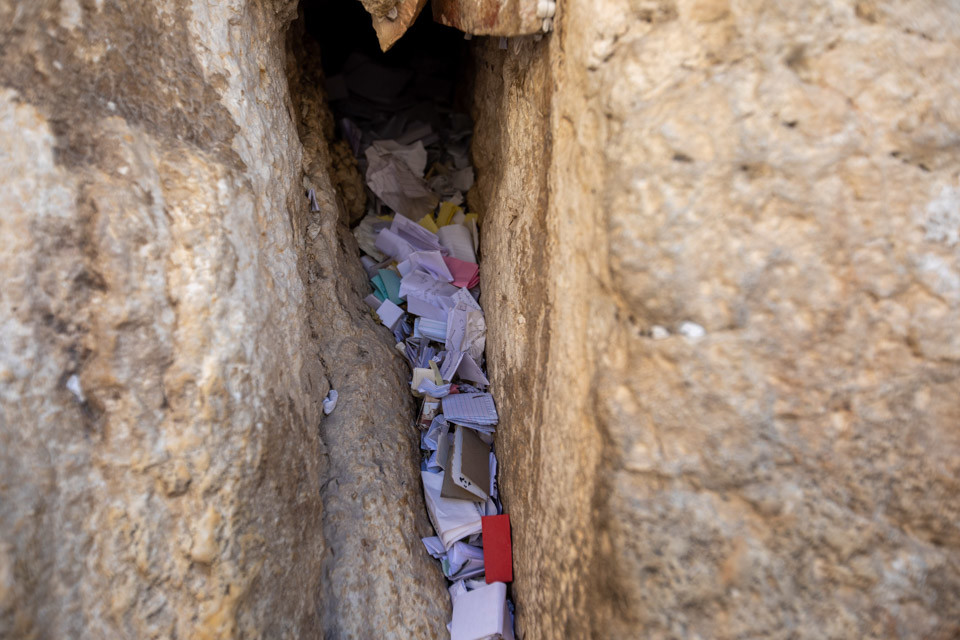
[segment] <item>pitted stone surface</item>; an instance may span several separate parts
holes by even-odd
[[[421,499],[401,363],[372,319],[363,316],[359,287],[364,285],[329,176],[330,161],[322,144],[304,153],[292,115],[284,34],[296,14],[296,2],[156,2],[0,2],[0,275],[0,637],[127,638],[434,638],[446,620],[448,597],[417,537],[427,529]],[[337,412],[325,419],[319,405],[332,384],[341,390]],[[316,187],[324,210],[311,215],[304,194],[305,184]],[[306,124],[323,134],[319,116]]]
[[[960,633],[960,483],[960,351],[960,253],[956,239],[960,158],[956,148],[957,8],[945,2],[827,2],[781,5],[704,0],[641,2],[597,0],[564,5],[557,32],[548,42],[478,43],[475,157],[479,178],[471,200],[484,216],[482,280],[492,381],[502,418],[498,438],[504,500],[514,522],[518,625],[529,637],[682,638],[951,638]],[[668,337],[653,339],[653,326],[666,328]]]

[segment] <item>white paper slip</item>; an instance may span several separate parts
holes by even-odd
[[[462,287],[457,290],[457,292],[451,295],[451,299],[454,306],[460,305],[464,305],[464,308],[471,309],[482,312],[482,308],[468,289]]]
[[[450,255],[461,260],[474,263],[477,262],[476,256],[473,246],[473,238],[468,228],[462,225],[456,224],[452,224],[440,228],[438,234],[440,244],[448,250]]]
[[[380,318],[382,323],[392,331],[402,318],[405,312],[398,306],[389,300],[385,300],[377,309],[376,313]]]
[[[366,149],[367,168],[365,177],[368,187],[385,203],[400,214],[397,218],[409,217],[418,218],[435,208],[439,200],[437,196],[422,178],[421,161],[426,162],[426,152],[419,143],[406,147],[399,145],[392,141],[378,141]]]
[[[446,326],[446,332],[444,340],[445,346],[448,351],[460,351],[469,353],[475,361],[481,358],[485,347],[485,320],[482,312],[464,309],[462,304],[458,304],[448,315]]]
[[[448,549],[457,541],[482,531],[481,521],[482,505],[468,501],[442,498],[440,494],[443,480],[442,474],[437,474],[421,471],[425,500],[429,517],[445,548]]]
[[[443,361],[440,367],[440,372],[444,381],[452,381],[454,377],[458,372],[464,356],[463,352],[455,351],[446,351],[444,357]]]
[[[447,312],[442,308],[425,301],[415,295],[411,294],[407,296],[407,311],[413,315],[422,317],[446,323],[448,316]]]
[[[452,422],[485,425],[495,425],[498,421],[498,417],[492,396],[488,393],[462,393],[450,395],[442,399],[442,411],[445,419]]]
[[[496,582],[463,594],[459,594],[454,600],[453,615],[450,631],[452,640],[485,640],[499,638],[506,640],[514,640],[513,626],[509,610],[506,604],[506,583]]]
[[[364,302],[374,311],[378,310],[382,303],[374,294],[370,294],[364,298]]]
[[[489,385],[489,381],[481,369],[469,354],[463,354],[463,357],[455,373],[462,379],[473,382],[480,387],[485,387]]]
[[[409,255],[415,251],[415,248],[408,242],[389,229],[383,229],[378,235],[375,242],[375,247],[381,252],[391,257],[399,262],[406,260]]]
[[[457,599],[462,595],[469,593],[465,583],[462,579],[452,583],[448,589],[451,599],[451,605],[455,608]]]
[[[416,390],[421,393],[436,398],[442,398],[449,395],[451,386],[450,383],[442,385],[437,385],[427,378],[420,381],[420,382]]]
[[[441,432],[446,433],[447,423],[444,417],[441,415],[434,417],[429,428],[421,436],[421,448],[425,450],[436,450],[438,447],[438,442]]]
[[[422,542],[427,550],[434,558],[439,559],[447,553],[439,537],[434,536],[432,537],[426,537],[422,538]]]
[[[425,337],[440,342],[444,341],[447,330],[447,323],[429,319],[424,317],[420,317],[415,320],[414,325],[414,337]]]
[[[438,251],[418,251],[410,254],[408,260],[411,267],[426,272],[438,280],[446,282],[452,282],[454,278],[443,258],[442,254]]]
[[[484,573],[484,557],[482,548],[461,542],[456,542],[447,553],[446,557],[442,559],[442,568],[446,577],[452,580],[474,577]]]
[[[391,231],[406,241],[418,251],[428,251],[435,250],[445,254],[447,251],[441,251],[442,247],[437,235],[431,232],[412,220],[403,216],[395,216],[390,227]]]
[[[458,293],[458,288],[446,282],[439,281],[429,274],[422,271],[413,271],[401,279],[399,294],[401,298],[408,298],[412,295],[441,308],[450,309],[456,304],[452,299]]]

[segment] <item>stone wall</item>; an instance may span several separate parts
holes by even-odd
[[[561,4],[556,34],[541,42],[513,40],[504,52],[493,40],[476,45],[475,158],[480,180],[470,199],[483,215],[482,284],[488,327],[487,354],[501,417],[498,440],[505,508],[513,515],[518,626],[524,638],[951,638],[960,633],[960,320],[960,164],[957,99],[960,9],[943,2],[728,2],[724,0],[595,0]]]
[[[418,540],[428,527],[422,508],[402,365],[385,333],[366,315],[358,292],[365,284],[331,179],[320,110],[301,86],[295,104],[288,89],[286,31],[298,8],[293,1],[16,2],[0,1],[0,613],[0,636],[21,638],[438,637],[449,611],[442,582]],[[341,391],[338,409],[325,419],[319,406],[331,385]],[[316,187],[322,211],[307,211],[306,187]]]
[[[561,4],[556,33],[544,40],[478,41],[474,64],[477,186],[470,201],[484,215],[482,272],[489,364],[502,420],[497,441],[504,501],[514,524],[517,619],[523,638],[950,638],[960,634],[960,163],[956,98],[960,11],[944,2],[729,3],[724,0],[596,0]],[[316,637],[438,638],[450,613],[442,579],[418,540],[426,531],[403,365],[360,301],[366,287],[337,190],[352,174],[327,147],[332,131],[316,67],[319,51],[287,28],[297,18],[294,1],[0,2],[0,637]],[[332,386],[341,392],[336,412],[324,418],[319,403]],[[322,211],[307,211],[306,188],[315,188]]]

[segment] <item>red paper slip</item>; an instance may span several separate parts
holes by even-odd
[[[494,516],[485,516],[481,518],[483,542],[485,577],[487,583],[502,582],[508,583],[512,581],[512,554],[510,520],[508,514]]]

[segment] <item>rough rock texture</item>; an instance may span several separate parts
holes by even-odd
[[[537,0],[433,0],[431,4],[434,20],[439,23],[456,28],[470,34],[485,35],[512,36],[537,33],[541,30],[543,20],[537,17]]]
[[[348,212],[350,224],[359,223],[366,211],[366,194],[364,181],[359,169],[357,160],[347,142],[341,139],[329,145],[332,167],[331,175],[335,184],[337,193],[342,196],[343,208]]]
[[[417,538],[426,528],[420,497],[403,371],[387,334],[362,311],[352,240],[342,225],[321,144],[302,152],[285,72],[285,29],[296,14],[295,2],[20,2],[0,1],[0,372],[0,636],[15,638],[184,638],[437,637],[446,618],[446,593]],[[331,385],[340,389],[340,405],[325,419],[319,405]],[[304,187],[316,186],[324,210],[309,214]]]
[[[331,385],[340,393],[337,409],[320,423],[320,434],[328,455],[329,469],[321,491],[324,508],[323,527],[329,549],[325,557],[321,605],[325,621],[325,638],[375,638],[431,640],[447,636],[446,625],[450,618],[450,601],[444,578],[420,540],[432,533],[423,501],[419,469],[419,432],[413,425],[414,407],[409,391],[409,369],[394,347],[393,336],[373,318],[362,299],[371,290],[358,258],[359,250],[346,222],[350,214],[334,201],[332,183],[344,175],[344,164],[336,172],[327,141],[333,135],[332,118],[325,103],[319,46],[294,30],[289,70],[296,117],[304,142],[304,186],[320,193],[320,213],[313,216],[306,230],[305,276],[314,306],[308,314],[320,349],[319,358]],[[323,123],[317,136],[317,122]]]
[[[426,0],[360,0],[364,7],[371,16],[372,23],[382,50],[387,51],[401,38],[416,20],[426,4]]]
[[[484,213],[482,279],[490,369],[502,419],[497,438],[504,500],[514,523],[515,593],[523,638],[953,638],[960,634],[960,242],[960,112],[956,107],[959,10],[953,2],[821,2],[807,3],[595,0],[564,4],[557,33],[544,42],[513,41],[505,52],[494,42],[477,44],[474,158],[479,178],[470,202]],[[706,328],[700,340],[677,335],[684,321]],[[672,332],[665,340],[651,337],[655,324]]]

